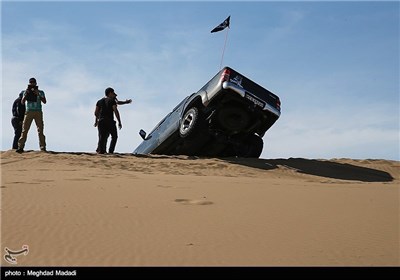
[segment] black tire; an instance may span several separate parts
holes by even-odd
[[[228,107],[222,108],[218,114],[218,121],[221,126],[225,131],[234,132],[236,133],[245,130],[249,123],[250,119],[248,113],[242,108],[238,106],[231,106],[233,107]]]
[[[239,157],[252,158],[259,158],[262,152],[263,148],[263,142],[262,138],[256,135],[252,134],[247,137],[239,148],[238,155]]]
[[[181,138],[187,138],[195,134],[195,133],[198,129],[200,123],[199,116],[199,112],[198,108],[194,107],[192,107],[185,113],[181,121],[181,123],[179,129],[179,133]]]

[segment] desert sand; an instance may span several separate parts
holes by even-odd
[[[16,266],[400,266],[399,216],[400,162],[387,160],[323,159],[290,158],[286,159],[201,158],[181,156],[136,156],[129,154],[99,155],[90,153],[50,152],[27,151],[21,155],[12,150],[1,152],[1,237],[2,265],[10,266],[5,249],[20,251],[28,245],[29,251],[15,256]]]

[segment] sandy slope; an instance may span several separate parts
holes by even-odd
[[[29,266],[328,266],[400,266],[399,251],[399,197],[400,163],[396,161],[337,159],[328,160],[290,159],[203,159],[180,156],[133,156],[128,154],[100,155],[85,153],[27,152],[23,154],[7,151],[1,153],[1,239],[2,265],[10,265],[4,260],[5,247],[15,251],[21,250],[23,245],[29,245],[29,254],[16,256],[18,265]]]

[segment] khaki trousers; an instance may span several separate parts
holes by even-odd
[[[32,123],[33,119],[34,120],[36,125],[39,139],[40,150],[46,150],[46,147],[45,136],[43,132],[44,131],[43,112],[41,111],[27,111],[25,114],[23,123],[22,128],[22,132],[21,136],[18,141],[18,149],[22,149],[25,147],[25,143],[27,139],[28,132]]]

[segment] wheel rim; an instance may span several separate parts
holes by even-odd
[[[182,127],[181,128],[182,133],[186,133],[187,130],[192,126],[194,118],[194,114],[191,112],[189,112],[185,117],[182,123]]]

